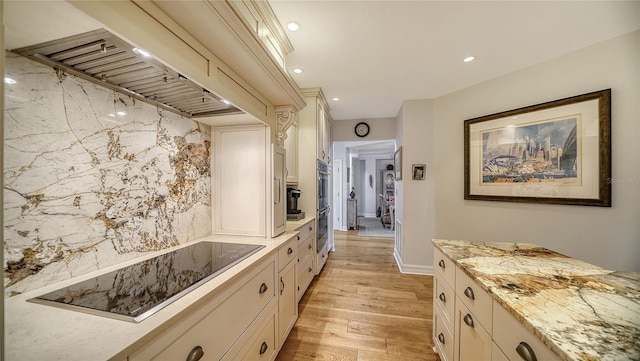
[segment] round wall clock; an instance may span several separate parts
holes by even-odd
[[[359,122],[355,127],[354,129],[355,133],[358,137],[364,137],[368,135],[370,131],[370,128],[368,124],[364,122]]]

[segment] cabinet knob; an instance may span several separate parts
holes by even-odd
[[[445,339],[443,333],[440,333],[438,336],[438,341],[439,339],[440,343],[445,344]]]
[[[469,287],[467,287],[464,291],[465,296],[466,296],[472,300],[476,299],[475,298],[473,290]]]
[[[297,238],[298,242],[300,240],[300,236],[298,234]]]
[[[308,272],[312,272],[312,267],[309,267]]]
[[[260,350],[260,355],[264,354],[267,350],[268,348],[268,344],[265,342],[264,341],[261,345]]]
[[[197,361],[201,359],[204,355],[203,347],[199,346],[195,346],[189,353],[186,359],[186,361]]]
[[[444,260],[440,260],[438,264],[442,269],[445,269],[445,264]]]
[[[444,293],[441,293],[439,296],[439,298],[441,301],[446,303],[446,297]]]
[[[309,251],[310,250],[312,249],[312,245],[310,243],[308,246]]]
[[[311,226],[309,226],[309,231],[312,231],[313,229],[313,227]]]
[[[264,283],[262,283],[259,289],[259,294],[263,294],[264,293],[268,290],[268,286]]]
[[[537,358],[534,351],[533,350],[526,342],[520,342],[516,349],[517,354],[524,360],[527,361],[537,361]]]
[[[287,251],[287,255],[291,255],[293,252],[293,250],[290,246]]]
[[[474,328],[474,324],[472,316],[470,314],[466,314],[463,319],[466,325],[472,328]]]

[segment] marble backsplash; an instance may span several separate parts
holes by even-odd
[[[5,76],[16,80],[15,84],[5,84],[4,195],[4,270],[5,292],[7,296],[41,287],[55,282],[109,266],[137,256],[142,252],[159,250],[209,235],[211,231],[211,216],[210,127],[76,77],[58,71],[7,51]]]

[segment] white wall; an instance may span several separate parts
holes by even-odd
[[[405,101],[398,117],[399,131],[398,144],[402,146],[402,180],[396,181],[396,216],[402,225],[401,239],[396,241],[401,243],[396,248],[396,256],[402,271],[410,273],[432,273],[433,247],[430,240],[435,237],[435,178],[433,173],[434,159],[433,145],[434,133],[433,100],[411,100]],[[425,180],[412,180],[412,168],[412,164],[427,164]]]
[[[386,140],[390,140],[395,138],[396,130],[396,118],[377,118],[375,119],[365,119],[347,120],[333,121],[331,129],[331,134],[332,142],[359,141]],[[365,137],[360,137],[356,136],[354,131],[355,125],[360,122],[366,122],[370,127],[370,133]]]
[[[437,238],[482,241],[527,242],[534,243],[609,269],[640,271],[640,165],[640,32],[635,32],[469,88],[436,99],[434,111],[435,119],[433,146],[423,145],[423,152],[434,151],[437,190],[435,224]],[[612,208],[478,201],[464,201],[463,196],[463,121],[467,119],[599,90],[612,88]],[[409,238],[409,223],[405,215],[405,239]],[[427,165],[427,175],[434,171]]]

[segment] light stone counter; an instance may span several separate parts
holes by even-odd
[[[127,355],[168,328],[196,306],[199,300],[225,286],[250,270],[253,265],[276,252],[278,247],[292,237],[296,236],[298,232],[287,232],[273,239],[266,238],[231,236],[210,236],[166,250],[150,253],[146,256],[36,290],[17,295],[5,301],[5,355],[7,360],[114,360],[119,361],[126,360]],[[266,247],[167,306],[140,323],[129,322],[28,302],[26,300],[63,287],[151,258],[200,241],[207,241],[260,244]]]
[[[495,243],[435,240],[433,244],[460,267],[512,315],[563,360],[593,361],[598,360],[640,360],[640,273],[629,273],[610,271],[566,256],[532,244],[508,243]]]
[[[286,223],[286,228],[287,232],[292,232],[296,230],[306,223],[310,221],[315,219],[315,217],[311,216],[306,216],[305,218],[301,220],[293,221],[288,220]]]

